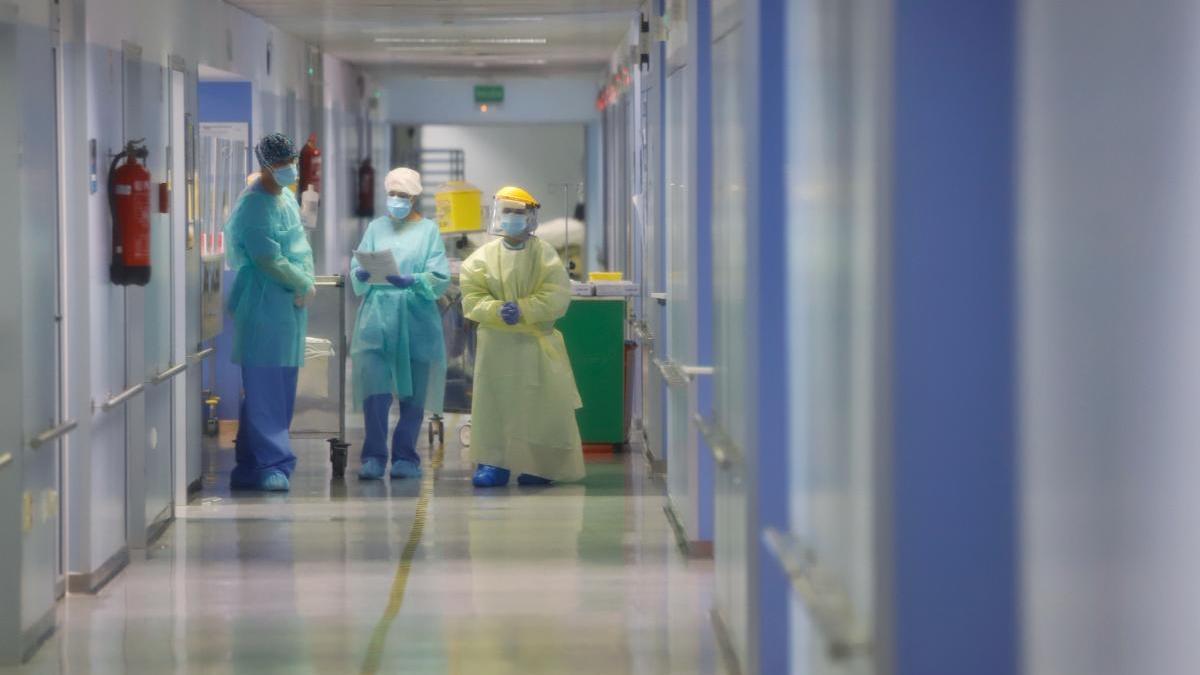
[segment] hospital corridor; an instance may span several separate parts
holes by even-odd
[[[693,675],[1194,675],[1200,672],[1200,414],[1200,189],[1200,2],[1175,0],[0,0],[0,531],[0,675],[132,674]]]

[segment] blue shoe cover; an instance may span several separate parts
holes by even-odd
[[[510,471],[502,468],[483,464],[479,464],[473,478],[473,485],[480,488],[495,487],[499,487],[507,485],[510,477]]]
[[[272,471],[262,478],[259,488],[264,491],[282,492],[290,490],[290,482],[288,477],[283,473],[279,471]]]
[[[422,471],[419,465],[409,460],[400,459],[393,462],[390,472],[391,477],[396,479],[419,478],[422,476]]]
[[[530,474],[522,474],[518,476],[517,483],[522,486],[542,486],[551,485],[554,481],[542,477]]]
[[[385,468],[384,462],[376,458],[369,458],[364,461],[359,473],[359,480],[379,480],[384,476]]]

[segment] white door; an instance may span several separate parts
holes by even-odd
[[[691,117],[689,106],[688,65],[675,68],[667,77],[666,176],[667,221],[666,284],[666,339],[662,342],[664,355],[659,360],[660,373],[667,385],[665,417],[668,481],[668,490],[671,507],[690,542],[699,538],[699,511],[695,429],[691,421],[697,407],[690,382],[679,374],[678,366],[697,364],[697,310],[694,290],[696,267],[694,230],[689,211],[689,185]]]
[[[662,65],[657,57],[653,57],[651,70],[645,77],[644,99],[645,169],[642,209],[642,295],[637,327],[641,363],[642,403],[641,414],[644,437],[649,455],[655,461],[665,460],[664,402],[666,384],[654,362],[664,350],[665,322],[665,303],[659,301],[665,291],[665,224],[660,216],[660,170],[662,166],[662,90],[659,71]]]
[[[6,618],[0,622],[0,662],[15,662],[53,627],[56,583],[62,573],[60,542],[60,438],[71,426],[62,419],[59,234],[56,106],[54,48],[46,24],[23,23],[12,6],[0,6],[0,201],[6,206],[0,214],[0,231],[5,243],[0,262],[11,282],[0,300],[0,378],[6,390],[0,397],[0,499],[6,514],[0,529],[0,576],[12,581],[0,589],[0,603]]]
[[[150,154],[147,161],[152,183],[151,250],[151,276],[144,292],[144,373],[147,384],[145,396],[145,524],[148,530],[162,526],[172,516],[175,448],[175,413],[174,378],[185,366],[175,353],[174,293],[176,284],[175,238],[169,203],[160,203],[159,184],[167,182],[170,157],[169,139],[172,128],[164,89],[168,88],[169,70],[155,63],[141,62],[142,100],[130,103],[142,107],[142,133]]]
[[[22,293],[24,346],[18,358],[24,370],[22,390],[26,436],[32,439],[25,463],[25,492],[32,500],[32,518],[26,522],[22,562],[23,623],[38,619],[48,594],[52,594],[63,574],[60,497],[61,474],[60,437],[40,443],[71,426],[62,418],[61,359],[62,352],[58,174],[55,51],[46,29],[18,23],[17,58],[20,76],[21,129],[19,179],[22,271]]]
[[[169,215],[162,213],[159,185],[166,180],[167,151],[166,68],[145,60],[141,48],[129,42],[123,48],[122,71],[123,136],[126,142],[142,140],[147,152],[143,165],[150,175],[151,198],[150,235],[151,269],[149,282],[145,286],[125,285],[125,378],[127,387],[143,385],[142,395],[126,402],[126,524],[128,545],[135,548],[145,547],[148,539],[172,514],[172,466],[174,438],[173,399],[169,376],[176,364],[172,362],[172,292],[173,266]]]
[[[714,557],[717,579],[715,603],[735,656],[743,669],[749,668],[750,573],[748,557],[750,543],[756,540],[756,533],[748,531],[747,460],[749,420],[754,416],[745,404],[752,384],[747,377],[747,346],[755,343],[754,327],[746,313],[747,283],[745,144],[743,104],[746,94],[742,81],[743,32],[740,3],[726,3],[714,8],[712,41],[712,121],[713,127],[712,206],[713,292],[713,340],[714,392],[712,425],[715,436],[708,443],[724,450],[723,460],[715,463],[715,524]]]
[[[881,11],[868,0],[804,0],[789,6],[788,116],[790,120],[788,146],[789,233],[788,264],[791,405],[790,482],[792,533],[773,533],[773,542],[790,572],[803,582],[794,585],[791,611],[793,672],[808,675],[865,675],[874,672],[870,644],[874,629],[874,462],[879,430],[881,391],[877,336],[882,315],[878,251],[883,192],[880,178],[881,154]]]

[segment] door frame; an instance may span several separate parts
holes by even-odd
[[[67,272],[69,263],[65,242],[67,237],[66,222],[68,184],[66,150],[67,125],[64,101],[65,59],[63,54],[64,48],[60,22],[60,5],[57,0],[51,4],[50,39],[53,54],[55,121],[55,150],[57,193],[56,247],[58,262],[56,296],[57,336],[56,379],[58,390],[56,398],[56,420],[63,420],[69,416],[70,366],[67,345],[69,335],[68,286]],[[67,524],[68,502],[67,485],[69,473],[67,448],[71,434],[66,434],[55,443],[57,471],[56,482],[58,509],[57,566],[55,596],[57,600],[65,596],[69,563],[69,537]]]
[[[188,378],[192,376],[188,363],[187,324],[187,255],[189,218],[187,189],[188,183],[187,149],[189,143],[187,122],[189,96],[188,89],[191,80],[186,61],[177,55],[170,55],[166,70],[166,101],[168,162],[166,167],[169,187],[169,230],[171,238],[170,248],[172,260],[171,297],[171,363],[185,365],[181,374],[171,382],[172,449],[171,465],[171,500],[173,517],[175,508],[186,503],[188,492],[187,467],[187,429]]]

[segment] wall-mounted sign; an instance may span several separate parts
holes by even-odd
[[[474,86],[474,99],[476,104],[493,104],[502,103],[504,99],[504,89],[503,85],[489,84],[482,84]]]

